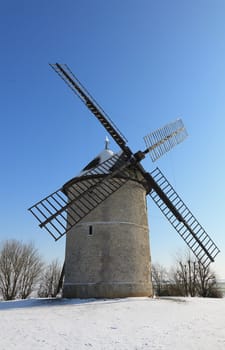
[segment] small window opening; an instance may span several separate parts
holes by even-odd
[[[92,235],[93,233],[93,227],[91,226],[89,226],[89,235]]]

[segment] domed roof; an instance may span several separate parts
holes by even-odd
[[[108,148],[109,142],[108,138],[106,138],[105,143],[105,149],[104,149],[92,160],[87,164],[77,176],[84,176],[92,170],[93,170],[99,167],[102,163],[106,161],[110,158],[115,154],[113,151]]]
[[[89,171],[94,169],[96,168],[102,163],[113,156],[114,154],[113,150],[105,149],[101,152],[92,160],[85,166],[79,174],[78,176],[82,176]]]
[[[81,178],[85,177],[86,176],[101,174],[106,174],[110,172],[111,171],[118,160],[122,151],[119,151],[116,155],[112,150],[108,149],[108,140],[107,138],[105,145],[105,149],[104,149],[92,160],[82,169],[80,173],[79,173],[73,178],[65,183],[63,187],[66,192],[66,188],[77,182]],[[101,165],[109,159],[110,159],[111,157],[112,159],[108,165],[103,167]]]

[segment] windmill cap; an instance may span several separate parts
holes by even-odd
[[[111,150],[106,148],[101,152],[92,160],[86,165],[78,175],[79,176],[85,176],[85,174],[91,170],[95,169],[96,168],[102,164],[104,162],[110,158],[114,155],[114,152]]]
[[[68,187],[69,187],[78,181],[82,178],[86,176],[89,176],[92,170],[98,170],[98,167],[100,171],[100,168],[101,164],[109,159],[115,154],[112,150],[106,149],[105,149],[101,152],[91,161],[82,169],[82,171],[73,178],[67,182],[63,185],[63,192],[66,193]]]

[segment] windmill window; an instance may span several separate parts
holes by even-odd
[[[93,227],[91,226],[89,226],[89,235],[92,235],[93,233]]]

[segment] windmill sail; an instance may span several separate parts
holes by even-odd
[[[150,194],[151,197],[169,221],[186,243],[200,262],[206,267],[212,262],[213,262],[216,256],[220,251],[216,245],[181,199],[166,178],[157,167],[151,174],[151,176],[154,180],[153,188]]]
[[[87,107],[95,116],[109,133],[115,141],[123,151],[130,155],[132,154],[131,150],[125,145],[127,141],[125,137],[102,108],[100,106],[90,94],[83,86],[79,80],[75,76],[71,71],[67,65],[63,64],[55,63],[57,64],[49,64],[56,72],[66,83],[77,96],[84,102]]]
[[[145,153],[149,153],[151,158],[153,162],[159,158],[164,154],[172,149],[176,145],[182,142],[187,136],[187,132],[181,119],[177,119],[177,120],[160,128],[144,137],[145,142],[147,147]]]
[[[125,154],[116,154],[95,168],[85,173],[85,181],[77,183],[75,178],[61,188],[35,204],[29,210],[36,218],[40,222],[39,226],[46,229],[55,240],[57,240],[65,234],[75,225],[113,193],[119,189],[131,177],[127,168],[130,164],[130,161]],[[115,176],[119,173],[118,177]]]

